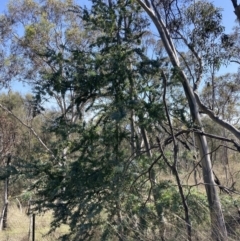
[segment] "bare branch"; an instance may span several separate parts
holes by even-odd
[[[240,65],[240,61],[236,60],[230,60],[230,62],[236,63]]]
[[[196,129],[192,130],[196,133],[201,134],[199,135],[204,135],[208,137],[216,139],[227,142],[233,143],[234,145],[234,146],[238,149],[236,150],[240,152],[240,146],[235,140],[226,138],[227,137],[223,137],[212,134],[206,133],[202,131],[200,131]],[[232,148],[228,147],[229,149],[233,150]]]
[[[210,117],[213,121],[217,123],[221,126],[228,130],[238,138],[239,141],[240,139],[240,131],[230,124],[225,121],[220,119],[219,117],[215,115],[215,113],[203,104],[200,99],[197,93],[195,92],[194,92],[196,100],[201,110]]]
[[[177,145],[173,130],[172,124],[171,121],[169,114],[169,113],[166,101],[166,91],[167,83],[167,79],[164,72],[162,72],[163,81],[164,87],[163,97],[163,101],[165,109],[165,110],[167,117],[170,129],[173,142],[174,148],[174,163],[173,165],[175,169],[176,167],[178,158],[177,157],[178,149],[178,145]]]
[[[196,82],[194,84],[194,89],[195,91],[198,87],[199,86],[203,71],[202,60],[201,58],[195,50],[193,46],[192,46],[188,43],[186,38],[178,31],[177,30],[177,34],[179,34],[181,38],[186,45],[191,51],[197,60],[199,65],[198,74]]]
[[[11,111],[5,107],[1,104],[0,103],[0,108],[1,108],[12,116],[19,122],[24,126],[30,130],[31,132],[41,144],[52,156],[53,158],[54,156],[53,152],[46,146],[46,145],[42,140],[38,134],[37,134],[33,128],[29,126],[25,123],[19,118]]]

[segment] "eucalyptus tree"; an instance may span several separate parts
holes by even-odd
[[[14,148],[14,144],[16,135],[16,125],[14,129],[14,127],[13,123],[9,120],[5,117],[7,116],[2,115],[1,118],[0,122],[1,144],[1,152],[0,150],[1,158],[1,168],[5,168],[7,169],[7,173],[0,179],[4,181],[3,196],[3,205],[1,213],[0,226],[0,230],[4,230],[8,227],[7,222],[8,224],[8,212],[9,192],[9,179],[11,171],[10,166],[11,168],[11,156]]]
[[[32,99],[30,95],[24,97],[17,93],[10,92],[7,94],[0,94],[0,110],[1,116],[0,125],[1,147],[0,151],[1,161],[1,165],[0,180],[3,181],[4,185],[1,184],[3,199],[3,208],[2,208],[0,224],[1,230],[7,228],[8,219],[7,214],[9,201],[15,201],[14,199],[18,197],[21,200],[20,196],[22,191],[26,189],[29,184],[29,181],[26,177],[26,173],[25,171],[31,158],[35,155],[35,152],[43,151],[39,145],[39,143],[32,134],[30,130],[20,123],[20,121],[27,124],[33,128],[39,133],[41,129],[42,120],[37,117],[33,119],[33,115],[32,115],[34,107],[31,101]],[[18,120],[14,117],[17,116]],[[39,136],[43,136],[40,133]]]
[[[73,51],[80,51],[87,48],[91,39],[91,35],[83,31],[82,26],[81,19],[74,16],[76,15],[67,9],[74,5],[71,0],[63,1],[44,1],[41,3],[37,1],[27,1],[21,0],[16,2],[12,1],[9,2],[7,12],[2,17],[9,26],[7,30],[3,29],[2,34],[3,41],[2,42],[5,51],[4,60],[4,64],[1,72],[7,80],[17,80],[22,81],[31,86],[38,92],[40,86],[47,88],[41,94],[42,99],[40,101],[40,95],[36,94],[36,103],[40,103],[50,99],[55,102],[55,106],[57,106],[63,115],[69,114],[71,109],[73,114],[72,118],[74,119],[74,115],[80,115],[76,110],[72,110],[73,104],[75,100],[75,95],[74,91],[71,87],[72,82],[68,79],[71,69],[67,70],[68,64],[74,56]],[[53,84],[50,76],[58,76],[58,79]],[[61,85],[64,89],[63,85],[68,88],[68,92],[60,91]],[[42,78],[40,73],[44,73],[48,77]],[[72,52],[67,50],[71,48]]]
[[[222,76],[216,77],[214,87],[208,81],[203,90],[201,95],[204,103],[208,108],[212,110],[222,119],[236,126],[239,126],[239,119],[238,115],[239,109],[239,93],[238,78],[237,74],[226,74]],[[228,153],[233,151],[227,149],[226,142],[212,139],[208,141],[212,143],[211,150],[215,150],[223,144],[219,151],[214,151],[214,158],[210,158],[216,163],[217,160],[221,160],[225,170],[226,180],[228,184],[230,180],[229,177],[232,179],[230,183],[235,183],[229,169],[229,157]],[[218,126],[213,127],[212,122],[206,116],[203,121],[203,122],[206,127],[207,132],[209,132],[209,128],[213,129],[210,133],[218,135],[220,132],[222,137],[226,137],[229,139],[235,138],[232,133]],[[213,107],[212,94],[212,88],[216,88],[215,89],[215,103]]]
[[[231,131],[239,140],[239,131],[232,125],[218,118],[215,113],[202,104],[196,91],[202,79],[204,68],[208,65],[208,61],[211,60],[212,54],[208,55],[211,51],[211,45],[208,44],[211,38],[217,40],[222,34],[223,28],[220,24],[221,20],[221,15],[218,9],[215,8],[213,4],[206,2],[199,1],[195,3],[178,1],[165,1],[161,2],[155,1],[148,1],[136,0],[139,4],[146,12],[158,31],[161,40],[173,67],[176,70],[179,81],[182,85],[189,106],[189,110],[193,126],[199,130],[204,132],[199,111],[199,108],[205,113],[214,121],[222,127]],[[207,141],[205,136],[197,133],[195,134],[197,141],[203,168],[203,176],[209,204],[212,227],[212,236],[214,240],[227,240],[227,233],[222,212],[220,201],[216,191],[214,179]],[[195,72],[190,75],[194,77],[193,86],[180,64],[181,55],[177,49],[179,42],[183,43],[191,54],[196,64]],[[219,63],[218,59],[220,55],[218,53],[213,61]],[[185,27],[189,25],[189,30]]]

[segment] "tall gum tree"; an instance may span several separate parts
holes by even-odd
[[[146,12],[151,19],[153,23],[157,29],[164,47],[170,60],[172,65],[178,72],[179,79],[181,82],[185,95],[187,99],[192,120],[195,126],[201,131],[203,131],[202,123],[201,118],[199,112],[198,100],[190,83],[185,73],[181,67],[179,57],[173,40],[170,34],[169,25],[167,27],[167,22],[164,22],[164,17],[160,10],[159,5],[156,1],[140,0],[136,0]],[[202,166],[203,175],[208,201],[210,212],[212,228],[212,238],[215,240],[224,241],[228,239],[226,228],[222,211],[221,205],[217,191],[215,187],[214,177],[212,167],[207,141],[205,136],[196,133],[196,138],[200,154]],[[168,7],[164,9],[170,12],[172,2],[167,5]]]

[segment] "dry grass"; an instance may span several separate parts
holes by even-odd
[[[28,241],[30,224],[31,220],[30,217],[25,214],[24,211],[22,212],[15,206],[10,206],[9,208],[8,219],[8,226],[7,230],[1,231],[0,232],[0,240],[3,241]],[[43,215],[36,215],[35,220],[35,237],[36,241],[55,241],[62,235],[67,233],[68,231],[68,227],[67,225],[63,225],[59,228],[53,233],[49,235],[48,232],[50,228],[50,224],[52,220],[52,217],[51,212],[48,212]]]
[[[223,211],[229,236],[229,240],[234,241],[240,240],[240,214],[235,204],[240,208],[240,164],[239,160],[240,156],[239,154],[234,154],[236,158],[229,158],[229,166],[224,166],[221,159],[213,165],[213,169],[215,173],[219,179],[222,185],[230,189],[234,181],[235,182],[234,189],[235,192],[229,194],[222,192],[218,191],[222,202]],[[184,187],[194,186],[192,190],[196,190],[201,194],[206,195],[202,173],[202,169],[199,167],[197,167],[197,182],[200,184],[195,186],[195,182],[193,169],[193,165],[190,165],[187,172],[185,165],[181,165],[179,169],[179,173],[182,184]],[[210,227],[210,222],[208,225],[204,224],[197,226],[193,226],[193,240],[204,241],[210,241],[211,233]],[[175,177],[170,173],[160,172],[158,181],[166,180],[170,180],[176,185]],[[186,240],[186,232],[184,228],[178,231],[177,237],[174,237],[173,240]],[[169,229],[169,237],[177,227],[172,227],[173,230]],[[172,240],[171,238],[168,240]]]

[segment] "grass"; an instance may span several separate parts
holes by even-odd
[[[0,231],[0,240],[3,241],[28,241],[29,239],[29,230],[31,221],[31,217],[25,214],[24,211],[22,212],[15,206],[14,205],[10,205],[8,215],[8,227],[5,231]],[[43,215],[36,215],[35,218],[35,240],[38,241],[55,241],[62,235],[67,233],[68,231],[68,227],[67,225],[63,225],[59,228],[53,233],[52,234],[48,234],[48,233],[50,229],[50,224],[52,220],[52,217],[51,212],[47,212]]]

